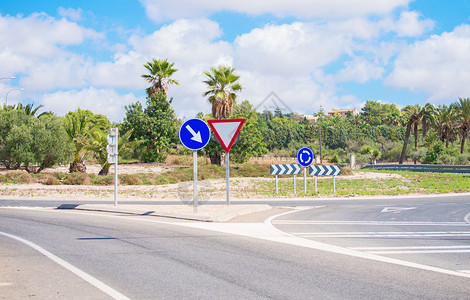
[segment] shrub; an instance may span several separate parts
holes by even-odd
[[[45,185],[60,185],[62,184],[60,180],[55,177],[49,177],[42,183]]]
[[[141,185],[142,183],[142,182],[138,177],[136,174],[122,174],[117,176],[119,176],[119,183],[125,185]]]
[[[32,176],[26,172],[22,171],[11,171],[6,174],[6,181],[7,183],[24,184],[28,184],[32,182]]]
[[[341,161],[340,157],[336,154],[334,155],[333,156],[333,157],[328,160],[330,161],[328,162],[337,164],[341,163]]]
[[[95,176],[94,175],[91,179],[92,184],[95,185],[110,185],[114,184],[114,175],[107,175],[105,176],[99,175]]]
[[[432,147],[427,150],[423,163],[428,164],[437,164],[437,160],[439,156],[444,149],[444,147],[443,143],[439,141],[440,142],[436,142]]]
[[[63,184],[68,185],[87,185],[91,184],[91,181],[89,177],[86,173],[72,173],[67,175],[63,182]]]

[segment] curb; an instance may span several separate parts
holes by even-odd
[[[149,205],[144,207],[135,205],[134,207],[124,206],[99,205],[87,204],[81,205],[67,204],[57,207],[57,209],[71,209],[87,211],[94,211],[116,213],[120,213],[136,215],[161,217],[185,220],[204,222],[226,222],[236,217],[271,209],[272,207],[266,204],[256,205],[252,205],[212,206],[217,208],[216,211],[197,214],[199,213],[186,213],[172,212],[171,209],[175,210],[183,208],[187,209],[187,206],[176,206],[176,205],[161,207],[163,206],[153,206]]]

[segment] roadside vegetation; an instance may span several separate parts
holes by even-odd
[[[367,170],[353,171],[344,167],[341,175],[336,177],[336,196],[365,196],[419,194],[456,193],[470,191],[470,175],[442,173],[424,173],[401,171],[371,171]],[[255,163],[236,164],[230,167],[231,184],[237,197],[310,197],[333,196],[333,178],[329,176],[318,176],[317,181],[318,192],[315,194],[314,183],[314,177],[308,175],[307,186],[307,194],[304,194],[303,179],[302,175],[297,176],[296,185],[297,194],[293,195],[293,176],[279,176],[278,186],[279,194],[275,194],[275,177],[270,175],[269,164]],[[29,184],[36,183],[59,186],[68,185],[76,185],[109,186],[114,184],[114,175],[100,175],[81,173],[54,173],[32,174],[22,171],[8,171],[0,175],[0,184]],[[137,186],[150,185],[165,185],[191,181],[193,177],[192,167],[181,166],[160,174],[149,173],[119,174],[119,185]],[[225,167],[200,162],[198,166],[198,180],[225,180]],[[357,172],[384,175],[388,176],[372,176],[368,178],[355,179],[348,175],[353,175]]]
[[[432,164],[470,164],[470,153],[468,142],[470,127],[470,98],[459,98],[449,105],[408,105],[400,109],[396,104],[367,100],[361,110],[342,116],[338,113],[328,114],[321,109],[309,117],[274,106],[272,111],[260,111],[247,99],[240,99],[240,93],[243,89],[235,68],[228,66],[216,66],[203,73],[205,80],[200,83],[205,89],[204,95],[211,106],[211,112],[200,112],[195,116],[204,120],[226,118],[246,118],[245,123],[237,141],[230,153],[231,164],[244,164],[251,159],[268,155],[272,157],[294,157],[301,147],[310,147],[323,163],[348,164],[351,154],[355,155],[357,165],[380,162],[408,162]],[[153,59],[143,65],[143,79],[149,83],[146,98],[125,106],[125,116],[122,122],[112,124],[105,115],[78,108],[61,117],[49,112],[38,112],[43,106],[17,104],[0,106],[0,167],[9,170],[26,170],[33,179],[45,169],[64,164],[69,165],[69,172],[46,180],[49,184],[83,182],[106,184],[110,165],[106,158],[106,137],[112,127],[119,127],[119,164],[127,161],[164,163],[169,155],[191,155],[191,151],[180,146],[178,131],[183,121],[177,117],[172,107],[173,99],[170,95],[170,86],[180,84],[175,78],[178,74],[174,64],[166,59]],[[120,179],[124,183],[171,183],[187,177],[187,169],[175,174],[130,176],[125,175]],[[197,153],[201,157],[208,158],[213,166],[224,165],[224,151],[213,136],[208,145]],[[87,174],[86,164],[89,160],[101,164],[101,170],[95,174]],[[200,176],[219,176],[217,167],[205,166]],[[232,176],[238,176],[236,167]],[[208,175],[204,175],[206,167]]]

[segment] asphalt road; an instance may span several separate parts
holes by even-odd
[[[384,204],[376,202],[351,205],[344,204],[320,206],[314,209],[301,211],[278,218],[274,222],[275,226],[285,232],[304,238],[349,249],[411,262],[445,269],[470,274],[470,199],[465,199],[454,197],[442,197],[438,199],[431,199],[427,201],[415,201],[408,199],[397,200],[393,203]]]
[[[6,292],[12,292],[18,284],[14,278],[22,278],[22,285],[32,288],[25,291],[24,299],[32,293],[39,298],[53,299],[52,294],[65,295],[76,292],[77,298],[103,299],[106,293],[134,299],[182,299],[220,298],[225,299],[256,298],[293,299],[362,299],[366,298],[387,299],[405,298],[410,299],[459,299],[468,298],[470,294],[470,278],[355,256],[337,253],[294,244],[300,240],[307,241],[317,237],[295,238],[292,244],[283,237],[269,237],[266,224],[204,224],[187,222],[171,223],[150,216],[128,216],[47,209],[22,209],[0,208],[0,232],[26,240],[92,277],[89,281],[45,261],[43,255],[33,254],[29,246],[0,234],[0,264],[10,268],[2,269],[1,281],[11,285],[0,285],[0,295],[6,299],[11,299]],[[288,220],[331,220],[349,215],[347,208],[338,213],[332,207],[329,213],[321,213],[321,208],[289,214],[275,219],[278,227],[291,225],[278,223]],[[349,220],[373,216],[374,212],[368,211],[369,204],[355,205]],[[35,260],[42,261],[49,275],[21,277],[15,266],[20,266],[24,273],[35,274],[41,273],[35,267]],[[349,237],[340,240],[340,246],[365,247],[389,247],[393,244],[348,244]],[[347,226],[332,228],[327,224],[322,227],[314,227],[315,231],[347,231]],[[463,205],[461,215],[451,219],[436,219],[432,222],[462,222],[460,218],[468,207]],[[339,241],[328,236],[324,242]],[[243,235],[226,233],[231,231],[235,233],[243,231],[247,233]],[[359,227],[363,231],[362,225],[353,224],[355,232]],[[470,269],[466,264],[458,270]],[[448,267],[453,261],[445,263],[443,267]],[[452,203],[465,204],[457,199]],[[423,219],[428,214],[423,210]],[[53,278],[68,278],[57,281]]]
[[[268,204],[274,207],[289,206],[345,205],[355,206],[358,205],[387,205],[391,206],[397,204],[443,203],[452,202],[470,202],[470,193],[463,194],[443,195],[424,195],[420,196],[414,195],[409,196],[371,197],[310,198],[290,198],[272,200],[264,198],[259,199],[231,200],[230,203],[234,205],[239,204]],[[85,199],[69,201],[65,200],[38,200],[0,199],[0,207],[57,207],[63,204],[111,204],[115,201],[90,201]],[[164,201],[156,199],[155,200],[131,201],[119,200],[119,204],[154,205],[181,205],[182,201]],[[225,200],[210,199],[205,205],[222,205],[227,204]]]

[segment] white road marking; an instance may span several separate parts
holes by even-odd
[[[416,209],[416,207],[386,207],[380,212],[384,213],[389,212],[398,213],[396,212],[401,212],[403,211]]]
[[[470,231],[462,232],[301,232],[291,233],[291,234],[300,236],[308,238],[316,237],[329,238],[356,238],[361,237],[365,238],[382,237],[390,238],[425,237],[463,237],[470,236]]]
[[[455,276],[470,278],[470,273],[468,273],[440,268],[401,260],[377,255],[350,249],[306,239],[286,233],[276,228],[272,225],[272,221],[276,218],[285,215],[299,211],[300,210],[294,210],[276,215],[266,219],[264,223],[200,223],[174,223],[144,218],[125,216],[107,215],[103,214],[79,212],[80,214],[91,215],[99,217],[116,218],[123,220],[127,220],[179,226],[232,234],[276,242],[286,244],[293,245],[339,254],[376,261],[398,265]],[[68,213],[78,213],[75,210]]]
[[[423,222],[401,221],[321,221],[299,220],[274,220],[272,224],[279,225],[356,225],[379,226],[459,226],[470,227],[470,224],[466,222]]]
[[[432,250],[441,249],[470,249],[470,245],[466,246],[418,246],[390,247],[350,247],[350,249],[362,251],[370,251],[389,250],[425,250],[434,249]]]
[[[12,283],[6,282],[0,282],[0,287],[8,286],[12,285]]]
[[[470,213],[469,213],[464,217],[464,221],[469,224],[470,224]]]
[[[30,247],[39,252],[58,264],[81,278],[102,291],[110,296],[115,299],[130,299],[97,279],[74,266],[73,265],[58,257],[34,243],[20,237],[10,234],[4,232],[0,232],[1,235],[14,239]]]
[[[368,253],[375,254],[426,254],[431,254],[452,253],[470,253],[470,249],[463,249],[457,250],[459,249],[454,249],[452,250],[414,250],[410,251],[402,250],[397,250],[385,251],[387,250],[381,251],[367,251]]]

